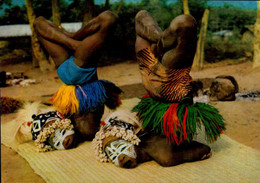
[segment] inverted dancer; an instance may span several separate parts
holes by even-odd
[[[142,99],[140,103],[132,109],[143,123],[144,131],[139,148],[160,164],[164,166],[172,166],[183,162],[199,160],[209,156],[210,152],[210,148],[203,144],[193,141],[193,137],[197,134],[197,129],[204,125],[207,139],[210,142],[215,141],[225,127],[222,116],[219,114],[217,109],[212,106],[202,103],[193,103],[191,91],[192,90],[191,83],[192,79],[189,74],[193,61],[196,49],[197,35],[197,28],[195,19],[189,15],[182,15],[178,16],[172,20],[168,28],[162,31],[156,22],[147,11],[139,11],[135,18],[136,41],[135,48],[136,52],[143,84],[148,93]],[[160,155],[165,153],[165,156]],[[158,146],[162,148],[155,148]]]
[[[100,55],[100,51],[106,40],[111,34],[116,22],[116,15],[109,11],[105,11],[90,21],[87,25],[83,27],[75,33],[69,33],[62,28],[47,20],[43,17],[38,17],[34,23],[34,27],[37,33],[39,39],[42,44],[54,61],[57,67],[57,72],[64,85],[60,87],[51,100],[53,104],[61,114],[67,117],[74,118],[73,123],[76,131],[80,134],[82,139],[87,140],[91,140],[97,131],[104,111],[104,105],[106,105],[112,109],[116,108],[120,103],[119,95],[122,91],[112,83],[105,80],[98,80],[97,73],[97,61]]]
[[[205,126],[206,136],[208,141],[213,142],[225,128],[222,116],[218,112],[216,108],[203,103],[193,103],[191,92],[192,88],[190,84],[192,80],[189,74],[196,48],[196,22],[194,18],[188,15],[181,15],[172,20],[169,26],[166,30],[162,31],[155,21],[147,11],[143,10],[138,12],[135,18],[136,42],[135,47],[143,84],[148,93],[141,100],[133,109],[133,112],[137,112],[139,119],[142,124],[143,130],[139,131],[130,128],[127,119],[121,118],[119,114],[106,121],[104,125],[97,134],[93,142],[95,146],[97,156],[100,161],[111,161],[120,167],[133,168],[139,163],[151,160],[154,160],[162,166],[171,166],[186,162],[201,160],[209,157],[211,153],[210,147],[199,142],[193,141],[193,136],[197,134],[197,128],[201,128],[201,123]],[[127,135],[122,135],[121,128],[125,128]],[[106,130],[111,128],[111,131]],[[103,133],[107,134],[104,137]]]

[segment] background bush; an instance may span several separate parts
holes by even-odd
[[[233,7],[233,6],[226,4],[222,7],[207,7],[207,1],[189,0],[189,8],[192,15],[197,20],[199,33],[201,18],[206,8],[210,9],[209,17],[207,37],[205,45],[205,60],[208,62],[216,62],[226,58],[236,59],[244,56],[246,52],[252,52],[251,43],[242,42],[240,32],[247,25],[253,25],[256,20],[256,10],[245,10]],[[134,46],[135,41],[134,18],[137,12],[142,9],[149,11],[150,13],[158,23],[162,29],[165,29],[173,18],[183,13],[182,10],[182,0],[179,0],[174,3],[170,3],[166,0],[143,0],[137,3],[124,3],[118,15],[118,23],[113,37],[106,44],[100,62],[101,64],[117,62],[128,59],[135,59]],[[82,20],[83,16],[82,6],[84,8],[84,0],[60,0],[60,9],[62,22],[78,22]],[[7,24],[28,24],[28,21],[25,6],[11,6],[10,3],[4,14],[0,16],[0,22],[2,25]],[[51,20],[51,1],[47,0],[38,1],[36,0],[32,0],[34,9],[36,16],[43,16]],[[229,30],[233,32],[233,36],[226,40],[222,39],[216,40],[212,38],[212,33],[221,30]],[[103,4],[99,5],[95,5],[95,15],[105,10]],[[119,5],[119,1],[110,5],[110,10],[116,12]],[[19,44],[20,48],[26,48],[20,44]]]

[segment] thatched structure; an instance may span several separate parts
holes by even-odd
[[[29,24],[19,24],[15,25],[4,25],[0,26],[0,37],[1,39],[5,39],[13,37],[24,37],[31,36],[32,33],[30,28]],[[80,22],[77,22],[73,23],[62,23],[61,26],[67,30],[69,32],[74,32],[80,29],[82,25],[82,23]]]

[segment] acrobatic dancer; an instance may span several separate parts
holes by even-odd
[[[34,23],[34,27],[37,33],[39,39],[42,44],[54,61],[57,67],[57,73],[64,85],[60,87],[51,100],[56,109],[66,117],[72,119],[75,130],[80,135],[80,139],[85,140],[92,140],[99,128],[100,120],[104,112],[104,105],[106,105],[112,109],[116,108],[120,103],[119,95],[122,91],[112,83],[105,80],[98,80],[97,73],[97,61],[100,55],[100,51],[106,40],[111,34],[116,22],[116,15],[109,11],[105,11],[90,21],[87,25],[83,27],[75,33],[69,33],[62,28],[47,20],[43,17],[38,17]]]
[[[136,53],[143,84],[148,93],[141,100],[133,109],[132,112],[137,112],[137,116],[142,124],[143,129],[139,131],[134,128],[130,128],[127,120],[122,118],[118,114],[105,121],[104,125],[97,134],[93,142],[97,156],[100,161],[111,161],[118,166],[126,168],[132,168],[143,162],[153,160],[163,166],[172,166],[186,162],[201,160],[209,157],[211,153],[210,147],[201,143],[194,141],[193,138],[197,133],[197,129],[204,125],[207,139],[210,142],[215,141],[225,127],[222,117],[214,107],[203,103],[193,103],[191,91],[192,90],[191,83],[192,79],[189,73],[192,65],[195,52],[197,39],[196,30],[196,21],[192,16],[186,15],[182,15],[178,16],[172,20],[168,28],[163,31],[147,11],[143,10],[138,12],[135,18],[136,41],[135,46]],[[121,128],[126,128],[127,135],[121,135]],[[99,143],[101,139],[104,143]],[[102,135],[103,133],[108,135]]]
[[[138,149],[141,149],[142,154],[146,154],[143,159],[147,159],[147,155],[154,160],[163,166],[172,166],[184,162],[200,160],[209,157],[211,151],[209,146],[193,141],[193,137],[197,134],[197,129],[204,125],[207,140],[211,142],[215,141],[220,134],[225,128],[222,116],[219,114],[217,109],[212,106],[202,103],[193,103],[191,91],[192,90],[191,83],[192,79],[189,74],[193,61],[196,49],[197,38],[196,23],[195,19],[189,15],[182,15],[178,16],[172,20],[168,28],[162,31],[156,22],[147,11],[142,10],[136,15],[135,20],[136,39],[135,48],[136,53],[143,84],[148,93],[141,100],[133,109],[143,124],[144,131],[140,138],[141,142]]]

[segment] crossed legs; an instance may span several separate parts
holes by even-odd
[[[183,68],[188,67],[192,65],[193,59],[196,49],[196,43],[197,39],[196,30],[196,22],[194,18],[188,15],[182,15],[178,16],[172,20],[168,28],[162,31],[155,20],[151,16],[146,10],[142,10],[137,13],[135,19],[136,41],[135,45],[135,49],[136,53],[143,49],[147,48],[151,49],[154,54],[165,67],[175,69]]]
[[[96,57],[98,52],[104,43],[105,40],[111,31],[114,26],[116,19],[116,15],[109,11],[105,11],[90,21],[87,25],[83,27],[75,33],[70,33],[59,27],[42,17],[37,18],[34,23],[34,27],[38,35],[39,39],[49,54],[53,59],[57,67],[59,66],[74,53],[74,63],[80,67],[85,68],[95,65]]]

